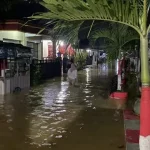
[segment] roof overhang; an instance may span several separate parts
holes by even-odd
[[[37,25],[29,24],[28,23],[16,20],[6,20],[8,21],[0,22],[0,30],[5,30],[7,31],[12,30],[10,31],[14,30],[23,32],[27,33],[31,33],[36,34],[40,32],[40,31],[44,28]],[[42,34],[47,35],[48,35],[49,31],[49,29],[46,29],[42,31]]]

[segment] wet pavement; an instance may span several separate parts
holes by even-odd
[[[102,71],[102,70],[88,68],[79,72],[78,86],[74,87],[70,87],[65,77],[51,80],[44,84],[39,86],[32,89],[28,92],[22,92],[18,94],[8,95],[4,97],[0,97],[0,150],[50,150],[48,149],[57,150],[62,150],[60,149],[69,150],[97,150],[101,149],[106,150],[116,150],[121,149],[125,150],[124,145],[124,128],[122,115],[118,122],[114,121],[113,117],[114,111],[115,106],[109,102],[108,97],[108,89],[110,77],[112,73],[106,69]]]

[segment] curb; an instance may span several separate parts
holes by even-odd
[[[126,150],[139,150],[139,134],[140,124],[140,120],[139,116],[137,116],[132,112],[134,111],[128,110],[127,109],[123,111],[124,123],[125,134],[126,146]]]

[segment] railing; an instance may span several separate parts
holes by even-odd
[[[45,80],[50,79],[56,77],[60,77],[61,75],[61,61],[59,60],[34,60],[30,66],[30,82],[31,86],[37,85],[38,84]]]

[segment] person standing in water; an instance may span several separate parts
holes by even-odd
[[[77,81],[77,70],[75,65],[73,61],[71,63],[71,67],[68,71],[67,76],[68,74],[68,78],[69,84],[74,86],[76,81]]]
[[[68,71],[71,67],[72,62],[71,62],[70,58],[67,63],[67,73]]]
[[[63,62],[63,73],[67,73],[68,69],[67,68],[68,60],[67,55],[64,55]]]

